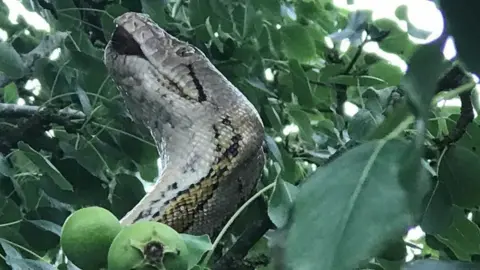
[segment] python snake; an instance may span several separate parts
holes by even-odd
[[[222,225],[252,193],[261,174],[265,160],[263,149],[264,127],[258,112],[242,93],[217,70],[201,50],[172,36],[156,24],[145,14],[128,12],[115,19],[116,27],[111,39],[105,49],[104,62],[112,78],[117,85],[126,106],[133,120],[144,125],[149,129],[157,147],[161,162],[161,173],[152,190],[145,195],[136,206],[121,219],[123,226],[141,220],[153,220],[167,224],[179,232],[212,235],[218,232]]]

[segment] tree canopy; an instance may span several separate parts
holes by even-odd
[[[480,70],[480,32],[472,29],[480,24],[478,1],[430,1],[440,10],[444,20],[443,32],[431,42],[412,42],[412,36],[424,40],[431,34],[414,26],[408,19],[408,5],[398,6],[395,18],[374,20],[370,10],[351,10],[338,6],[331,0],[21,0],[26,10],[42,17],[49,25],[48,31],[29,24],[30,18],[20,16],[17,24],[8,20],[10,12],[5,0],[0,5],[0,28],[7,37],[0,46],[0,269],[76,269],[61,251],[60,237],[63,224],[70,214],[83,207],[100,206],[121,219],[148,191],[149,186],[158,179],[158,153],[151,135],[144,126],[131,120],[116,87],[102,61],[104,48],[115,27],[114,18],[128,11],[145,13],[171,34],[198,47],[227,78],[251,101],[260,114],[265,127],[265,139],[268,157],[256,193],[225,231],[221,239],[188,238],[196,249],[197,269],[320,269],[325,270],[376,269],[480,269],[480,212],[480,128],[477,116],[479,105],[476,84]],[[376,43],[381,51],[395,55],[406,63],[406,71],[365,47]],[[449,37],[453,39],[457,55],[447,60],[442,52]],[[410,239],[406,234],[415,228],[424,231],[420,238]],[[441,102],[454,99],[459,100],[462,106],[446,106]],[[348,111],[346,105],[357,107],[353,114]]]

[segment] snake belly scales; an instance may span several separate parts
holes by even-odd
[[[111,39],[105,48],[104,61],[108,71],[117,86],[133,120],[144,125],[149,129],[157,147],[162,166],[159,179],[151,191],[146,194],[135,207],[121,219],[121,225],[127,225],[142,220],[151,220],[165,223],[179,232],[199,235],[203,234],[214,235],[252,193],[261,174],[265,161],[265,155],[263,151],[264,127],[257,110],[238,89],[222,75],[199,49],[172,36],[156,24],[145,14],[128,12],[115,19],[116,27]]]

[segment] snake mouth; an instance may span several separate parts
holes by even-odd
[[[147,59],[139,45],[135,40],[131,34],[122,26],[118,25],[115,30],[112,36],[111,41],[112,49],[116,52],[121,55],[132,55],[141,57]]]

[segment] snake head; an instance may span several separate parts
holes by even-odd
[[[208,96],[212,96],[218,87],[222,85],[231,85],[228,81],[210,62],[203,52],[194,46],[176,38],[160,27],[147,15],[139,13],[127,12],[115,19],[116,28],[109,43],[106,48],[104,61],[107,67],[114,76],[121,79],[132,75],[145,74],[153,70],[170,82],[180,88],[185,98],[199,102],[207,101]]]
[[[187,64],[192,64],[198,61],[208,60],[202,52],[193,46],[176,38],[160,27],[147,15],[140,13],[128,12],[113,20],[117,25],[112,37],[112,48],[119,53],[130,55],[142,56],[153,64],[159,67],[164,67],[170,65]]]

